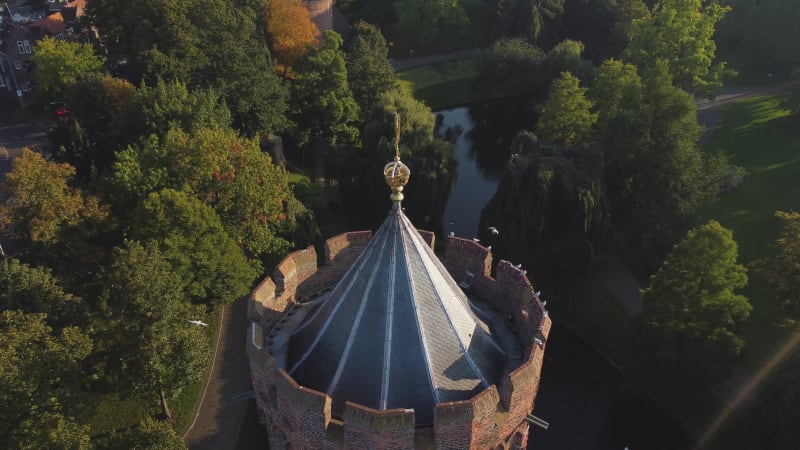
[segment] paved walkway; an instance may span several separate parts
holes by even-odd
[[[224,308],[220,325],[218,343],[215,360],[195,423],[183,437],[190,450],[231,450],[235,448],[248,402],[244,399],[234,399],[238,395],[252,390],[248,359],[245,351],[247,326],[246,309],[246,297],[242,297]]]

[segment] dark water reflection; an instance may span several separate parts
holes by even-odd
[[[682,450],[691,448],[691,441],[686,432],[682,429],[646,395],[628,381],[623,374],[587,344],[563,326],[554,323],[548,342],[540,387],[535,406],[535,415],[551,423],[548,431],[532,426],[528,448],[532,450],[623,450],[626,446],[631,450]]]
[[[622,450],[627,446],[631,450],[679,450],[691,448],[688,435],[647,396],[629,382],[624,375],[592,348],[565,328],[555,324],[551,332],[534,414],[551,423],[547,431],[532,426],[529,448],[533,450]],[[477,236],[480,212],[495,192],[499,175],[508,159],[510,143],[518,130],[532,127],[531,112],[502,102],[492,102],[442,111],[444,126],[460,125],[464,132],[456,141],[456,152],[459,164],[457,182],[445,208],[443,230],[464,237]]]
[[[443,116],[443,128],[459,125],[464,130],[455,143],[455,149],[459,163],[457,181],[446,205],[443,222],[443,230],[447,233],[452,232],[461,237],[473,237],[479,234],[477,229],[481,210],[495,193],[498,180],[503,168],[510,157],[510,142],[520,129],[531,128],[535,118],[530,108],[505,101],[493,101],[436,112]]]

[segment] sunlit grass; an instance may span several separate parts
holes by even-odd
[[[447,62],[434,65],[415,68],[398,73],[400,88],[411,93],[418,99],[426,103],[431,109],[435,110],[462,105],[478,101],[501,97],[503,93],[500,88],[487,88],[480,85],[478,61],[474,58]]]

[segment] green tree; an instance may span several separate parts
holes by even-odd
[[[792,212],[776,211],[775,216],[783,222],[783,227],[777,240],[778,254],[755,262],[754,265],[758,274],[773,286],[779,297],[786,305],[793,308],[800,305],[800,213]]]
[[[594,68],[590,61],[583,59],[584,43],[570,39],[566,39],[553,46],[547,53],[542,62],[542,65],[546,80],[556,80],[563,72],[568,71],[584,83],[590,83],[594,74]]]
[[[611,60],[601,65],[590,96],[597,106],[598,120],[595,129],[595,140],[603,151],[606,165],[606,184],[614,209],[613,214],[617,223],[633,223],[642,235],[651,235],[663,242],[675,242],[683,232],[685,225],[698,206],[715,198],[727,183],[732,167],[723,154],[703,155],[696,145],[701,130],[697,123],[696,108],[691,96],[672,84],[665,62],[658,62],[641,77],[634,66]]]
[[[377,99],[379,95],[395,87],[397,77],[388,59],[388,49],[386,41],[379,30],[371,24],[361,21],[355,25],[355,35],[347,56],[347,63],[348,83],[352,91],[354,99],[358,105],[362,114],[366,114]]]
[[[132,206],[145,199],[148,194],[163,188],[171,188],[189,193],[215,210],[229,235],[250,254],[263,257],[279,258],[294,245],[289,240],[299,228],[314,226],[306,208],[295,199],[283,170],[272,163],[270,156],[261,151],[256,140],[242,138],[230,129],[211,128],[198,130],[191,134],[175,129],[170,131],[161,139],[152,136],[138,145],[120,152],[110,183],[118,204]],[[309,242],[296,242],[295,245],[305,245]]]
[[[48,269],[37,267],[33,267],[14,259],[0,261],[0,311],[11,310],[17,310],[27,313],[45,313],[48,325],[58,329],[74,325],[82,325],[85,321],[85,308],[80,299],[64,291],[57,280]]]
[[[73,88],[65,97],[70,108],[72,120],[60,127],[69,129],[64,134],[67,138],[60,142],[55,138],[56,144],[62,145],[56,157],[76,167],[77,178],[87,180],[97,173],[108,169],[113,160],[114,152],[122,148],[138,136],[131,136],[126,132],[129,126],[127,113],[132,104],[137,89],[125,80],[95,73],[81,75],[73,84]]]
[[[655,66],[655,61],[659,59],[666,61],[674,83],[685,89],[692,89],[704,95],[713,95],[721,89],[725,63],[718,63],[712,67],[716,49],[716,45],[713,38],[716,24],[731,8],[720,5],[716,0],[661,0],[653,6],[651,14],[641,19],[636,19],[631,23],[629,31],[629,44],[623,54],[624,59],[632,63],[642,70]]]
[[[34,100],[34,105],[40,108],[50,102],[63,100],[65,95],[73,89],[73,85],[82,74],[99,73],[102,66],[102,60],[95,55],[91,45],[60,40],[48,36],[38,41],[32,59],[36,65],[36,69],[34,73],[37,84]]]
[[[165,136],[170,128],[176,127],[186,132],[191,132],[206,128],[226,128],[231,126],[232,120],[231,113],[222,97],[214,89],[189,89],[185,83],[178,81],[169,82],[160,80],[153,86],[142,85],[137,90],[127,120],[130,130],[128,134],[132,137],[149,136],[153,134],[159,137]],[[133,143],[132,139],[127,143]]]
[[[0,339],[4,343],[0,348],[0,405],[0,441],[9,449],[39,449],[43,448],[70,450],[91,448],[88,428],[77,423],[65,410],[76,397],[81,361],[89,355],[92,346],[91,341],[76,328],[65,328],[55,336],[45,322],[45,314],[30,314],[9,310],[0,312]]]
[[[11,200],[0,205],[0,227],[27,241],[44,245],[49,245],[71,239],[69,232],[84,233],[91,233],[107,218],[107,211],[94,196],[84,196],[80,190],[69,186],[76,170],[68,164],[60,164],[47,161],[38,153],[23,148],[22,156],[14,159],[12,163],[12,171],[8,174],[3,187],[4,193]]]
[[[354,124],[358,119],[359,110],[347,82],[347,74],[344,55],[340,48],[343,42],[341,37],[335,32],[329,30],[324,33],[322,45],[298,60],[295,69],[295,78],[291,88],[292,117],[296,124],[301,135],[319,144],[333,145],[351,143],[357,139],[358,131]]]
[[[219,217],[212,208],[185,193],[169,189],[163,189],[158,192],[151,193],[135,212],[131,235],[135,239],[141,241],[156,240],[164,257],[180,279],[188,296],[195,302],[229,303],[248,292],[253,281],[260,272],[260,265],[247,259],[232,237],[225,231]]]
[[[202,28],[203,48],[209,64],[194,75],[201,82],[190,84],[190,88],[212,86],[224,99],[231,112],[234,127],[248,137],[254,137],[264,133],[274,133],[283,129],[288,125],[286,116],[289,91],[287,83],[276,74],[264,37],[258,32],[259,12],[240,4],[224,0],[206,0],[210,2],[197,12],[203,16],[197,20]],[[207,11],[215,11],[219,14],[208,14]]]
[[[542,144],[531,132],[520,132],[512,143],[512,155],[500,178],[496,192],[481,212],[480,229],[494,226],[502,231],[500,237],[492,242],[495,254],[509,260],[526,261],[536,273],[551,273],[557,268],[586,268],[591,261],[596,246],[603,243],[608,235],[609,225],[608,208],[602,180],[602,154],[593,147],[567,148]]]
[[[135,391],[159,399],[165,418],[172,419],[167,400],[175,395],[185,386],[202,379],[209,356],[210,345],[207,337],[201,328],[190,324],[187,320],[198,317],[200,311],[188,304],[184,288],[186,281],[173,272],[174,258],[168,262],[168,254],[162,255],[154,241],[144,245],[128,241],[124,247],[115,249],[112,263],[104,275],[104,289],[100,299],[105,306],[114,336],[109,339],[112,343],[107,351],[120,362],[116,369],[123,372],[122,376],[131,383]],[[106,370],[115,368],[109,364]]]
[[[383,212],[389,204],[388,192],[380,175],[385,164],[394,158],[395,112],[400,116],[400,148],[401,158],[411,169],[413,180],[405,189],[407,214],[419,224],[441,224],[441,215],[455,181],[457,165],[453,145],[434,136],[435,117],[429,108],[405,91],[391,90],[380,95],[368,114],[363,134],[363,146],[342,157],[339,170],[342,186],[347,195],[362,204],[373,205],[367,209],[374,212],[376,216],[368,218],[370,225],[384,218]]]
[[[558,26],[561,16],[564,12],[564,0],[530,0],[530,37],[532,41],[546,45],[551,42],[555,41]]]
[[[495,42],[491,48],[480,56],[480,71],[483,85],[500,87],[506,95],[524,95],[539,96],[544,93],[545,87],[542,65],[545,55],[541,49],[521,39],[502,39]]]
[[[398,26],[407,31],[413,45],[420,47],[431,47],[443,50],[450,46],[456,45],[465,35],[469,28],[469,20],[461,4],[456,0],[400,0],[394,3],[398,21]]]
[[[648,144],[649,126],[642,102],[645,96],[643,83],[635,66],[614,59],[605,61],[598,69],[594,84],[589,92],[590,97],[596,106],[598,117],[595,128],[595,139],[604,153],[605,183],[612,207],[622,211],[632,208],[633,197],[641,194],[638,190],[641,186],[634,184],[634,178],[638,171],[646,169],[640,161],[647,152]]]
[[[579,80],[568,72],[563,72],[560,77],[553,82],[549,91],[548,98],[539,108],[540,117],[537,125],[536,130],[543,142],[568,147],[579,146],[587,144],[591,135],[591,127],[597,119],[597,114],[589,112],[594,104],[584,96],[587,90],[579,86]]]
[[[231,112],[235,128],[248,136],[280,130],[286,125],[287,86],[274,72],[264,37],[259,28],[262,5],[220,0],[146,0],[135,2],[120,2],[116,0],[93,0],[88,6],[89,17],[98,28],[110,54],[128,54],[130,59],[127,77],[137,82],[140,78],[152,87],[160,80],[184,82],[191,89],[211,87],[224,98]]]
[[[752,307],[745,297],[733,292],[746,286],[748,280],[745,267],[737,262],[738,250],[731,231],[712,220],[706,224],[690,231],[684,239],[676,245],[656,274],[651,277],[650,286],[642,293],[645,309],[645,320],[651,329],[675,355],[689,350],[689,346],[698,345],[732,357],[738,356],[745,342],[736,334],[737,327],[749,317]]]

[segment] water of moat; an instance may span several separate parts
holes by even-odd
[[[529,449],[542,450],[623,450],[626,446],[631,450],[679,450],[691,447],[687,433],[642,391],[636,387],[608,360],[569,330],[558,323],[558,316],[554,320],[547,348],[534,414],[550,423],[548,430],[531,427]],[[477,236],[480,212],[495,192],[498,177],[510,155],[509,143],[518,130],[531,127],[524,120],[532,115],[517,105],[499,101],[440,111],[444,127],[459,126],[464,130],[455,142],[459,167],[457,182],[445,208],[443,231],[463,237]]]

